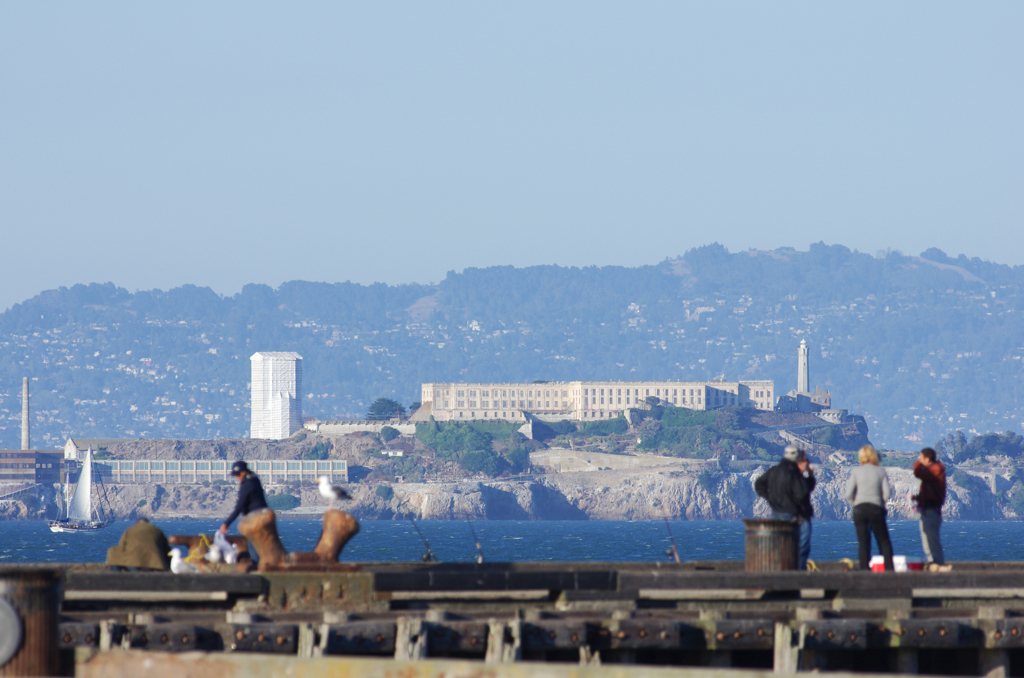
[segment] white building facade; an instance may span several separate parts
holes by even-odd
[[[251,356],[251,439],[287,439],[302,428],[301,404],[302,400],[302,357],[294,352],[257,352]]]
[[[585,381],[534,383],[425,383],[421,389],[422,410],[416,418],[434,417],[436,421],[492,420],[525,421],[528,415],[544,420],[590,421],[618,417],[631,408],[644,407],[648,398],[654,398],[661,404],[697,410],[708,410],[727,406],[748,407],[766,410],[773,410],[774,382],[770,380],[728,382],[724,381],[697,382],[663,381]]]

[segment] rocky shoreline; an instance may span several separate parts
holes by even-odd
[[[424,520],[654,520],[734,520],[746,517],[765,517],[769,509],[753,492],[753,481],[765,470],[766,466],[741,472],[656,469],[541,474],[525,479],[390,484],[392,493],[377,491],[382,485],[350,484],[353,499],[340,507],[362,520],[397,520],[410,514]],[[106,485],[106,498],[114,517],[122,521],[144,516],[155,519],[215,519],[227,516],[235,500],[234,485],[167,484]],[[952,475],[944,516],[951,520],[1001,520],[1018,518],[1012,511],[1000,506],[983,478],[962,471]],[[813,495],[816,520],[850,520],[850,508],[843,497],[850,467],[826,467],[818,469],[818,486]],[[0,519],[38,520],[57,515],[60,494],[55,490],[53,500],[26,499],[0,502]],[[896,492],[888,513],[892,519],[912,519],[917,517],[906,495],[917,491],[919,483],[908,469],[886,468]],[[281,518],[316,518],[328,504],[312,485],[290,492],[301,501],[296,509],[280,512]],[[267,493],[289,493],[287,488],[271,487]]]

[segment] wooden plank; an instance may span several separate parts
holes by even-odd
[[[495,600],[545,600],[550,596],[550,592],[544,588],[539,590],[495,590],[473,591],[396,591],[386,593],[391,600],[476,600],[480,601]]]
[[[260,595],[266,586],[264,578],[254,574],[188,574],[176,575],[172,573],[96,572],[76,572],[72,571],[67,573],[64,585],[65,592],[78,590],[87,591],[189,591],[224,591],[234,595]]]
[[[797,591],[811,589],[885,597],[910,596],[913,590],[920,589],[954,591],[960,589],[1019,589],[1020,577],[1016,572],[999,573],[991,571],[932,573],[923,572],[887,573],[853,572],[824,572],[818,573],[796,572],[763,573],[749,572],[678,572],[649,570],[645,572],[639,571],[619,572],[620,590],[684,589],[759,589],[769,591]]]
[[[95,591],[85,590],[64,590],[64,600],[107,601],[144,602],[184,602],[227,601],[228,593],[224,591],[128,591],[106,590]]]
[[[378,591],[422,591],[437,590],[450,591],[483,590],[597,590],[616,591],[618,575],[613,571],[551,572],[520,572],[505,570],[484,570],[473,572],[462,570],[437,569],[404,573],[379,572],[374,574],[374,588]]]

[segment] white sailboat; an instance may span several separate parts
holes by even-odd
[[[52,532],[88,532],[102,529],[109,525],[111,521],[93,520],[92,493],[92,451],[90,447],[86,452],[75,491],[71,499],[67,502],[68,483],[65,479],[65,503],[67,507],[66,519],[48,521],[48,525]]]

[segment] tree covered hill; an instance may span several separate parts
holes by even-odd
[[[802,338],[811,346],[811,384],[831,389],[834,405],[865,415],[875,444],[898,449],[920,446],[954,431],[1020,430],[1024,424],[1024,339],[1021,320],[1024,268],[947,255],[932,248],[916,258],[891,251],[874,256],[820,243],[803,252],[788,249],[731,253],[719,245],[704,246],[656,265],[634,268],[498,267],[451,272],[439,285],[369,285],[290,282],[277,288],[248,284],[239,294],[226,297],[196,286],[131,293],[110,283],[49,290],[0,314],[0,446],[15,447],[19,439],[21,376],[32,377],[33,445],[54,448],[68,435],[96,437],[239,437],[248,432],[249,356],[259,350],[297,351],[304,356],[304,414],[328,418],[363,417],[374,398],[385,396],[407,404],[419,399],[420,382],[511,380],[772,378],[780,394],[796,386],[796,347]]]

